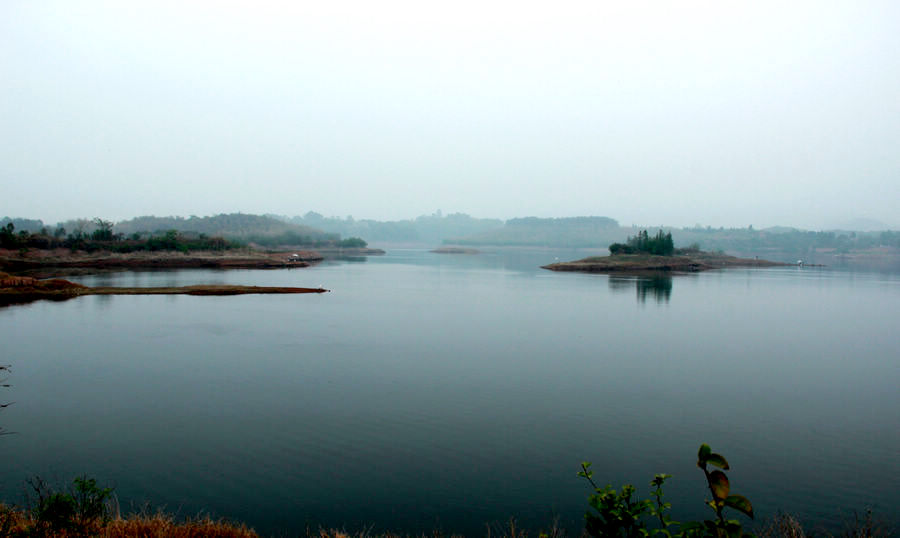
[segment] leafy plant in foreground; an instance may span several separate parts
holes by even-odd
[[[35,532],[56,532],[65,531],[78,534],[90,534],[92,529],[110,520],[109,502],[112,495],[112,488],[99,488],[95,479],[82,476],[74,479],[73,486],[69,492],[55,490],[38,477],[29,482],[37,497],[33,513],[36,524]]]
[[[693,537],[737,538],[750,535],[744,533],[740,520],[726,519],[723,511],[727,507],[740,511],[752,519],[754,515],[751,503],[746,497],[731,494],[729,481],[723,470],[730,470],[729,464],[723,456],[713,452],[707,444],[702,444],[698,452],[698,467],[704,472],[712,499],[706,502],[716,514],[715,519],[680,523],[672,520],[669,512],[672,503],[664,502],[662,486],[671,475],[657,474],[651,482],[653,499],[633,499],[636,490],[632,484],[625,484],[619,493],[609,485],[599,489],[592,479],[591,462],[583,462],[578,475],[588,480],[596,492],[589,496],[589,505],[593,510],[585,513],[585,530],[588,535],[600,537],[646,537],[660,535],[672,538]],[[658,526],[650,527],[648,520],[658,520]],[[708,465],[722,469],[710,471]],[[669,527],[678,527],[676,532],[671,531]]]

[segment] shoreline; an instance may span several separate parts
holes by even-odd
[[[320,253],[313,251],[292,251],[272,253],[251,250],[229,251],[196,251],[185,253],[174,251],[115,253],[107,251],[92,253],[81,251],[74,252],[64,249],[46,251],[34,250],[23,255],[12,251],[0,251],[0,270],[8,272],[46,278],[71,274],[83,274],[87,272],[114,270],[170,269],[191,268],[218,269],[257,269],[296,268],[308,267],[325,259]]]
[[[139,270],[199,268],[208,269],[261,269],[304,268],[327,259],[351,256],[383,255],[385,251],[379,249],[359,248],[328,248],[320,251],[287,249],[273,252],[251,249],[220,251],[193,251],[189,252],[167,251],[118,253],[107,251],[92,253],[81,251],[73,252],[67,249],[41,250],[31,250],[25,253],[0,249],[0,271],[44,278],[113,270]]]

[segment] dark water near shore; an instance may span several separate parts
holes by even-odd
[[[579,256],[570,252],[508,251],[502,254],[440,255],[419,251],[390,251],[387,256],[325,264],[307,269],[116,273],[76,279],[88,285],[169,286],[209,283],[326,287],[334,291],[320,295],[208,297],[172,296],[98,296],[0,309],[0,363],[13,365],[10,387],[0,397],[15,404],[0,413],[0,425],[19,433],[0,438],[1,498],[20,500],[24,478],[37,475],[59,483],[84,472],[114,486],[124,511],[150,504],[187,517],[202,511],[247,522],[262,532],[287,535],[318,526],[484,534],[485,525],[516,518],[525,528],[546,527],[555,517],[571,531],[580,528],[589,488],[575,475],[582,460],[594,461],[595,479],[602,483],[634,482],[643,492],[655,472],[673,473],[668,491],[676,519],[705,516],[703,476],[694,464],[698,444],[706,442],[730,459],[732,491],[750,497],[762,519],[782,509],[808,522],[836,528],[852,511],[873,507],[876,514],[898,523],[894,502],[900,472],[900,273],[806,268],[743,269],[652,279],[547,272],[536,266]]]

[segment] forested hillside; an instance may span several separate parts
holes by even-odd
[[[340,234],[327,233],[319,229],[290,223],[267,216],[238,213],[202,217],[165,217],[145,216],[115,223],[115,232],[126,236],[172,230],[224,237],[229,239],[266,245],[297,245],[318,244],[340,240]]]

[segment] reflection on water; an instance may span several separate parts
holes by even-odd
[[[0,295],[0,309],[12,306],[24,305],[38,301],[50,301],[59,302],[66,301],[73,298],[66,296],[58,296],[41,297],[25,295]]]
[[[629,290],[633,288],[636,290],[636,298],[638,302],[642,304],[646,303],[648,295],[655,299],[657,303],[669,303],[672,291],[672,277],[665,274],[660,274],[656,275],[635,277],[636,276],[609,276],[609,286],[610,290],[617,292]]]

